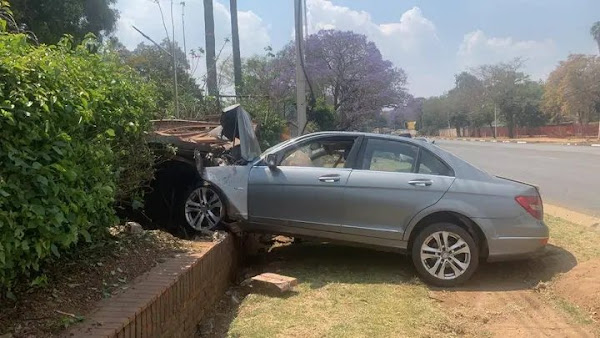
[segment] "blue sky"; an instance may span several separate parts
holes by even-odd
[[[307,0],[309,31],[314,32],[323,28],[350,30],[366,35],[377,44],[384,56],[406,71],[409,77],[409,90],[416,96],[440,95],[453,86],[453,75],[461,70],[487,63],[508,61],[515,57],[523,57],[526,61],[524,69],[534,79],[544,79],[560,60],[564,59],[571,53],[598,53],[596,45],[589,35],[589,28],[594,21],[600,20],[600,0],[412,0]],[[272,46],[276,51],[290,41],[293,34],[293,0],[238,0],[242,56],[264,53],[264,47]],[[134,24],[158,40],[165,36],[156,5],[150,0],[118,0],[117,7],[121,12],[117,35],[130,49],[144,40],[129,27]],[[186,33],[188,46],[204,46],[204,30],[202,0],[186,0]],[[218,47],[229,34],[229,0],[215,0],[215,22]],[[177,30],[176,38],[181,41],[181,7],[176,4],[175,13]],[[164,8],[168,9],[170,0],[160,0]],[[230,48],[224,48],[223,58],[230,54]],[[202,77],[202,64],[196,76]]]

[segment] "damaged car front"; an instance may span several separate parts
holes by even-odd
[[[194,226],[197,222],[201,224],[204,218],[209,218],[211,226],[207,230],[211,230],[217,225],[214,221],[222,222],[225,218],[229,221],[248,220],[248,180],[251,168],[256,162],[260,161],[261,149],[255,132],[255,128],[248,113],[238,104],[225,109],[221,118],[222,135],[233,142],[231,157],[236,159],[232,161],[221,161],[219,166],[203,166],[206,162],[205,155],[197,153],[195,157],[197,170],[206,184],[200,192],[199,201],[189,201],[185,209],[197,211],[197,214],[191,214],[188,221],[194,228],[201,229]],[[218,215],[214,210],[216,206],[220,207]]]

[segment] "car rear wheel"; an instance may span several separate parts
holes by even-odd
[[[426,282],[435,286],[450,287],[462,284],[470,278],[477,268],[479,260],[478,249],[477,245],[472,236],[464,229],[454,224],[448,223],[436,223],[428,226],[419,233],[412,244],[412,257],[413,263],[421,278]]]
[[[191,229],[198,231],[207,230],[215,230],[222,221],[225,214],[225,206],[223,200],[217,190],[209,185],[200,185],[188,190],[183,207],[185,222]]]

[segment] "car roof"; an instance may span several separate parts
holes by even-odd
[[[399,136],[395,135],[348,131],[323,131],[303,135],[292,140],[289,144],[301,141],[305,139],[320,136],[362,136],[370,138],[389,139],[387,140],[399,141],[412,144],[426,149],[432,152],[452,167],[455,173],[455,177],[460,178],[466,178],[471,180],[486,181],[493,180],[493,177],[486,172],[476,167],[464,160],[434,144],[428,143],[418,139]]]

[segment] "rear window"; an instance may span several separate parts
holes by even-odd
[[[419,164],[418,173],[424,174],[444,176],[454,176],[453,170],[440,160],[428,150],[421,148],[421,151]]]

